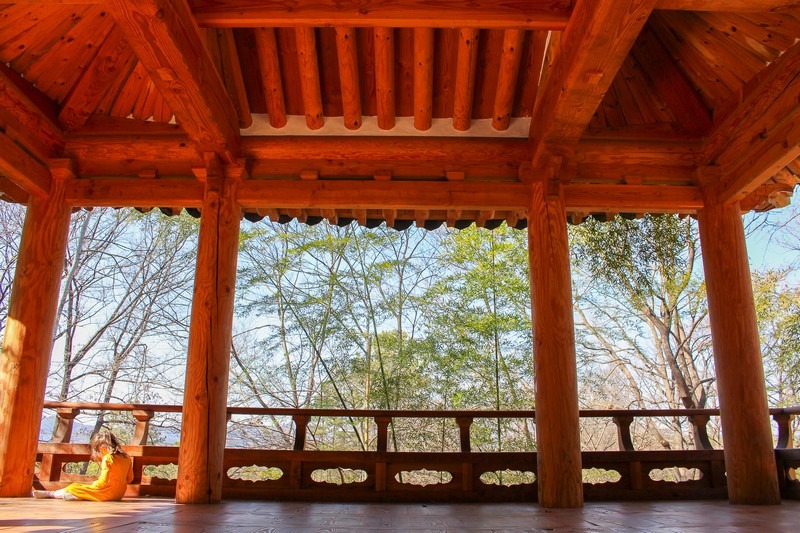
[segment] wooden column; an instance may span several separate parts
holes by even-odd
[[[754,302],[742,220],[738,203],[719,204],[707,198],[706,205],[698,214],[702,253],[705,275],[720,407],[729,499],[731,503],[746,504],[779,504],[780,499]]]
[[[562,185],[556,182],[538,181],[532,184],[532,202],[528,217],[528,234],[531,282],[533,345],[536,390],[535,397],[539,502],[543,507],[558,508],[575,508],[583,506],[583,496],[573,312],[566,215]]]
[[[48,197],[32,197],[28,205],[10,301],[0,366],[0,497],[30,497],[33,479],[33,472],[39,433],[56,316],[56,311],[68,233],[71,209],[64,201],[65,183],[64,179],[53,179]]]
[[[228,378],[240,218],[240,209],[236,200],[237,181],[209,174],[206,178],[205,195],[202,208],[189,340],[176,497],[177,503],[211,503],[221,501],[224,450],[226,438]]]

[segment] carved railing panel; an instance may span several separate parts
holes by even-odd
[[[223,490],[224,498],[359,501],[537,501],[536,452],[473,452],[469,432],[476,419],[518,418],[534,420],[534,411],[402,411],[229,408],[229,415],[264,415],[292,417],[295,426],[293,450],[225,449]],[[706,428],[711,417],[720,416],[716,410],[580,411],[583,418],[603,418],[617,425],[619,451],[583,451],[584,493],[586,500],[723,499],[727,495],[723,449],[713,449]],[[181,406],[104,404],[46,403],[46,408],[56,409],[59,419],[51,442],[40,442],[36,459],[40,462],[35,483],[38,488],[56,489],[74,481],[90,482],[91,477],[63,472],[63,464],[89,460],[89,445],[70,443],[73,420],[82,412],[97,410],[130,411],[134,426],[133,437],[125,448],[134,460],[134,478],[127,495],[174,496],[178,456],[177,446],[147,446],[150,424],[156,413],[180,413]],[[314,417],[368,417],[374,421],[376,438],[373,451],[323,451],[306,449],[308,425]],[[390,452],[388,432],[393,421],[408,418],[448,420],[458,428],[461,452]],[[631,428],[638,417],[686,416],[692,426],[696,450],[636,450]],[[792,420],[800,411],[800,407],[770,410],[778,428],[776,458],[782,496],[800,500],[800,481],[796,478],[800,462],[800,449],[792,448]]]

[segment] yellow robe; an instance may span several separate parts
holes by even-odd
[[[133,480],[132,460],[122,455],[116,455],[108,453],[102,458],[100,475],[97,480],[90,485],[78,483],[73,483],[63,489],[81,500],[100,501],[120,501],[126,492],[127,484]]]

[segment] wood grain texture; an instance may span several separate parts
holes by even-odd
[[[500,69],[495,96],[494,109],[492,120],[493,127],[498,130],[507,130],[510,123],[522,55],[525,32],[518,30],[506,30],[504,34],[503,48],[500,65]]]
[[[237,181],[207,174],[199,238],[187,361],[176,499],[177,503],[214,503],[222,499],[222,483],[225,472],[223,465],[226,436],[228,376],[232,329],[240,217],[241,213],[235,200]]]
[[[333,0],[294,3],[290,5],[280,2],[265,2],[257,0],[239,0],[221,3],[214,0],[194,0],[192,4],[194,14],[200,26],[233,26],[242,27],[265,26],[311,26],[342,25],[366,27],[390,26],[395,27],[438,27],[442,28],[466,26],[493,28],[524,28],[562,31],[570,13],[570,6],[568,2],[550,0],[529,0],[523,3],[493,2],[476,4],[462,1],[435,3],[419,0],[360,0],[344,3]]]
[[[46,150],[46,156],[55,157],[64,148],[64,135],[58,122],[54,107],[48,98],[8,67],[5,63],[0,61],[0,116],[5,118],[4,122],[8,123],[32,137]]]
[[[356,30],[352,27],[338,26],[335,28],[336,34],[337,51],[344,124],[347,129],[356,130],[360,128],[362,121],[361,98],[359,79],[357,41]]]
[[[376,90],[378,128],[385,130],[390,130],[395,126],[396,103],[395,93],[394,28],[379,27],[374,29],[375,84]]]
[[[577,4],[562,37],[552,68],[548,69],[532,118],[530,136],[534,149],[534,166],[544,163],[539,160],[548,150],[545,145],[571,146],[579,139],[588,125],[629,52],[635,40],[653,9],[654,0],[599,0],[592,2],[584,1]]]
[[[707,291],[714,357],[720,406],[729,499],[731,503],[746,504],[779,504],[780,500],[770,424],[768,420],[768,408],[754,300],[743,225],[738,204],[718,204],[711,199],[698,215],[698,219]]]
[[[434,53],[434,28],[414,28],[414,125],[417,130],[424,131],[429,130],[432,124],[433,94],[434,80],[433,75]]]
[[[721,201],[738,201],[800,155],[800,96],[800,44],[796,44],[746,85],[740,104],[719,122],[712,132],[706,144],[705,153],[709,163],[721,167],[725,181],[716,185]]]
[[[471,123],[477,61],[480,30],[473,28],[462,28],[459,33],[453,112],[453,126],[456,130],[465,131],[469,129]]]
[[[277,128],[285,126],[287,121],[280,65],[278,56],[275,32],[274,28],[255,28],[255,36],[258,56],[264,87],[264,93],[270,125]]]
[[[322,95],[320,85],[320,75],[317,54],[316,38],[314,28],[295,27],[298,63],[300,72],[300,85],[307,126],[313,130],[321,128],[324,124],[324,119],[322,103]]]
[[[239,187],[238,200],[243,208],[275,207],[288,208],[337,208],[358,209],[381,208],[422,210],[458,208],[467,209],[523,209],[527,207],[527,194],[525,185],[517,183],[433,182],[341,180],[305,180],[301,181],[255,180],[251,179],[243,182]]]
[[[702,11],[739,12],[762,12],[796,5],[796,0],[656,0],[656,9],[671,10]]]
[[[227,28],[217,30],[221,57],[221,74],[225,85],[239,117],[239,128],[248,128],[252,123],[252,118],[238,53],[233,29]]]
[[[536,391],[537,474],[539,503],[547,508],[574,508],[583,506],[583,496],[576,360],[569,253],[564,195],[560,184],[537,180],[532,185],[531,205],[528,215],[528,238],[531,284],[534,371]]]
[[[0,171],[18,187],[30,194],[43,198],[49,194],[51,185],[51,177],[47,168],[30,155],[23,148],[19,146],[4,133],[0,133]]]
[[[69,226],[70,208],[64,201],[65,179],[54,180],[49,197],[33,197],[28,205],[13,285],[9,303],[9,310],[2,350],[0,373],[0,497],[26,497],[30,495],[46,383],[51,352],[56,310]]]
[[[69,96],[62,106],[59,115],[59,120],[65,129],[74,130],[84,125],[90,116],[98,107],[109,91],[114,91],[118,93],[121,89],[120,80],[129,76],[136,64],[135,57],[120,31],[114,29],[102,44],[98,53],[91,65],[82,75]]]
[[[191,139],[202,149],[208,148],[219,152],[225,161],[231,162],[238,158],[239,146],[239,130],[236,112],[203,42],[186,0],[171,1],[159,0],[110,0],[106,6],[147,73],[162,95]]]
[[[705,135],[711,129],[712,123],[709,111],[683,73],[676,65],[656,35],[649,28],[645,27],[637,40],[632,52],[638,63],[650,79],[655,89],[664,100],[674,114],[678,122],[691,134],[698,137]]]
[[[152,179],[130,178],[109,178],[89,179],[84,178],[71,181],[67,186],[66,199],[70,205],[85,207],[153,207],[176,206],[201,208],[203,204],[203,184],[192,178],[164,178]]]

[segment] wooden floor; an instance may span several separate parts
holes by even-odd
[[[151,533],[174,532],[228,532],[235,533],[408,531],[413,532],[443,531],[464,532],[514,531],[609,532],[655,531],[660,532],[800,532],[800,502],[786,501],[780,506],[767,507],[733,506],[723,501],[699,502],[589,503],[582,510],[546,510],[535,504],[345,504],[278,502],[227,502],[216,505],[177,505],[172,500],[143,498],[110,503],[23,499],[0,499],[0,531],[29,532],[143,532]]]

